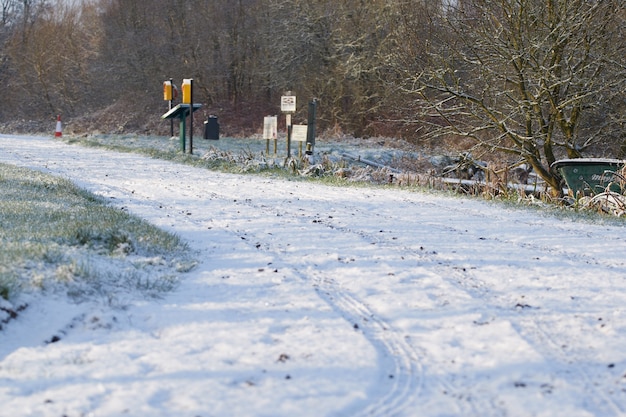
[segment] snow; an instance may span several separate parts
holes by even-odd
[[[224,174],[129,154],[72,146],[44,137],[0,136],[0,161],[43,170],[69,179],[188,241],[201,263],[182,278],[180,287],[160,300],[130,299],[125,306],[111,306],[97,300],[77,304],[59,294],[29,295],[29,306],[0,333],[0,416],[492,416],[617,416],[626,414],[626,241],[622,225],[574,221],[493,203],[397,189],[327,186],[310,182],[281,180],[262,176]]]

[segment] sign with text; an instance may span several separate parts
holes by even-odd
[[[264,118],[263,139],[269,140],[272,139],[277,139],[277,116],[267,116]]]
[[[306,125],[293,125],[292,128],[291,140],[293,141],[300,142],[306,142],[307,140],[307,136],[308,126]]]
[[[296,96],[281,96],[281,112],[290,113],[292,113],[296,111]]]

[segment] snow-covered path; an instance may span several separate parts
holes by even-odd
[[[0,416],[481,416],[626,416],[626,239],[623,227],[578,223],[482,202],[397,190],[328,187],[317,184],[218,173],[127,154],[70,146],[46,138],[0,136],[0,162],[35,168],[65,177],[189,241],[202,263],[184,278],[181,288],[161,301],[133,302],[124,309],[69,304],[57,299],[32,307],[0,334]],[[43,342],[62,329],[65,338],[48,346]]]

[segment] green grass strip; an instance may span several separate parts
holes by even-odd
[[[67,270],[68,266],[80,264],[84,259],[105,258],[122,260],[130,255],[161,257],[165,259],[183,256],[187,250],[186,244],[177,236],[166,232],[126,212],[108,205],[105,200],[79,188],[67,180],[39,172],[0,163],[0,297],[7,299],[16,291],[36,285],[44,280],[60,278],[59,270]],[[91,278],[98,275],[94,270]]]

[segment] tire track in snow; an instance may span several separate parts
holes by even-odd
[[[591,255],[584,251],[575,251],[563,249],[558,249],[552,246],[545,244],[539,244],[532,241],[519,241],[491,236],[487,238],[473,234],[481,240],[488,239],[500,242],[507,245],[513,245],[523,250],[536,250],[542,252],[547,252],[554,256],[564,256],[573,261],[582,263],[585,262],[591,265],[596,265],[618,270],[621,274],[626,271],[626,261],[618,265],[611,261]],[[504,217],[492,212],[488,215],[479,210],[459,205],[453,208],[455,212],[462,214],[461,218],[483,218],[486,225],[495,221],[507,221]],[[623,235],[615,236],[617,235],[608,236],[602,232],[601,225],[598,232],[588,227],[584,231],[585,236],[591,241],[593,240],[605,242],[625,242],[626,240]],[[581,233],[581,228],[568,227],[567,223],[559,223],[551,222],[550,227],[564,233],[575,235]],[[525,226],[530,228],[543,227],[543,223],[531,220],[519,219],[520,229]],[[437,204],[433,202],[427,202],[422,204],[442,210],[450,211],[450,207]],[[450,232],[463,234],[469,231],[456,226],[447,225]],[[430,225],[441,228],[441,225],[429,224]]]
[[[568,383],[583,386],[581,392],[594,392],[586,398],[586,402],[593,404],[592,410],[602,410],[602,416],[623,416],[626,409],[626,403],[617,402],[616,397],[611,397],[606,391],[611,389],[593,380],[583,365],[584,361],[565,353],[562,346],[576,343],[572,340],[557,342],[542,323],[541,315],[533,312],[510,310],[503,310],[498,303],[493,303],[489,286],[474,275],[471,268],[460,267],[449,261],[444,261],[434,268],[440,276],[453,278],[448,281],[476,298],[483,299],[486,305],[490,305],[495,309],[501,309],[497,319],[509,321],[523,339],[553,363],[563,364],[565,371],[571,370],[577,378],[569,378]],[[490,236],[485,238],[482,233],[477,234],[467,230],[452,226],[430,223],[429,227],[438,228],[445,233],[474,236],[468,241],[491,241],[501,245],[515,246],[522,251],[534,253],[540,253],[549,258],[566,259],[573,263],[593,265],[611,270],[615,276],[623,276],[624,269],[611,262],[584,253],[565,250],[531,242],[522,242]],[[467,212],[471,216],[478,216],[490,221],[494,219],[474,210],[463,209],[457,211]],[[561,231],[572,233],[579,232],[560,226]],[[438,256],[426,252],[424,257]],[[612,280],[612,274],[606,274],[607,280]],[[524,310],[528,307],[521,304],[520,309]]]
[[[311,284],[316,288],[318,295],[351,324],[375,347],[381,359],[381,376],[386,389],[381,393],[372,394],[366,406],[354,416],[381,417],[411,414],[409,408],[420,395],[424,384],[423,365],[425,352],[418,353],[406,338],[373,311],[365,303],[323,272],[316,268],[314,263],[307,262],[305,256],[296,260],[297,254],[290,255],[295,259],[288,259],[286,247],[273,241],[268,243],[266,234],[249,229],[229,231],[237,236],[243,231],[246,235],[246,243],[257,248],[259,244],[275,258],[300,277],[302,281]],[[400,250],[408,258],[424,259],[424,254],[417,254],[413,248],[404,248],[375,234],[343,226],[338,226],[320,219],[318,214],[311,214],[300,209],[282,209],[277,228],[320,227],[342,235],[350,235],[353,239],[362,240],[368,246],[374,243],[394,251]],[[469,401],[463,399],[463,395],[459,394],[455,403],[449,406],[458,408],[458,415],[469,415],[480,416],[501,415],[497,411],[494,415],[494,405],[477,397]],[[460,390],[448,381],[439,378],[428,381],[433,385],[438,385],[440,390],[452,393]],[[235,200],[236,206],[245,206],[256,211],[267,209],[267,206],[258,205],[247,199]],[[232,201],[232,197],[212,192],[212,198]],[[294,229],[293,235],[299,233]],[[279,262],[273,262],[274,267]]]
[[[282,264],[300,276],[302,280],[316,287],[320,296],[350,323],[359,325],[359,329],[370,343],[374,346],[382,359],[381,372],[387,391],[376,395],[377,399],[370,402],[357,416],[389,416],[402,415],[405,410],[419,398],[424,384],[423,363],[429,363],[425,352],[418,353],[406,338],[369,308],[364,302],[344,288],[334,280],[317,271],[314,264],[306,263],[301,267],[294,266],[303,263],[305,257],[296,259],[296,254],[290,255],[295,259],[289,259],[286,246],[275,241],[267,242],[267,235],[262,230],[255,232],[252,227],[241,230],[228,230],[238,237],[242,233],[246,235],[245,241],[250,245],[260,245]],[[368,246],[374,244],[421,263],[433,264],[440,272],[440,276],[447,280],[448,272],[446,267],[441,265],[428,254],[418,248],[406,247],[375,232],[337,224],[331,219],[322,219],[319,214],[297,206],[295,207],[282,207],[276,228],[283,229],[290,227],[294,229],[292,235],[297,235],[300,228],[320,227],[342,235],[351,235],[355,242],[362,241]],[[461,389],[450,381],[435,376],[430,378],[431,389],[438,385],[438,390],[450,393],[450,397],[457,400],[449,405],[458,409],[457,415],[490,416],[503,415],[503,411],[496,405],[480,396],[469,397],[463,393]],[[236,205],[251,208],[255,211],[268,210],[268,206],[256,204],[251,199],[234,199],[232,195],[212,192],[210,197],[218,200],[231,201]],[[363,211],[355,208],[354,213]],[[466,288],[459,288],[466,293]],[[362,222],[372,224],[376,222]]]
[[[527,339],[534,341],[536,345],[546,348],[544,353],[554,361],[567,362],[571,365],[573,372],[583,384],[585,392],[593,392],[597,395],[587,396],[587,401],[595,404],[594,411],[600,410],[602,416],[623,416],[625,411],[624,405],[619,403],[608,395],[597,383],[593,381],[589,374],[578,360],[568,356],[563,353],[563,348],[538,321],[532,318],[520,319],[515,322],[526,335]]]
[[[413,398],[419,396],[423,382],[423,372],[416,353],[403,336],[396,331],[387,323],[370,310],[366,305],[348,292],[342,289],[331,279],[325,278],[318,275],[315,279],[315,285],[321,298],[337,310],[345,319],[354,324],[355,330],[359,330],[376,348],[381,357],[380,361],[385,373],[381,376],[386,379],[385,384],[390,386],[386,391],[368,405],[355,416],[378,416],[382,417],[398,415],[407,408]]]
[[[418,355],[404,337],[373,312],[359,299],[344,289],[333,280],[325,277],[309,265],[295,266],[303,260],[291,260],[282,246],[266,242],[267,234],[251,229],[238,230],[227,228],[231,234],[241,239],[243,233],[247,236],[241,241],[257,251],[260,244],[273,259],[272,265],[281,269],[289,269],[303,282],[312,286],[320,298],[363,335],[374,348],[379,356],[380,380],[376,390],[370,395],[362,410],[350,415],[366,417],[388,417],[401,415],[420,393],[423,377]],[[312,218],[297,210],[282,213],[276,226],[282,229],[312,224]],[[257,212],[266,208],[258,205],[247,199],[234,199],[228,195],[211,192],[211,199],[230,201],[237,206],[244,206]],[[109,184],[100,191],[110,198],[120,199],[129,198],[127,186],[114,186]],[[178,205],[168,207],[174,208],[179,216],[178,220],[192,225],[202,230],[205,223],[180,211]],[[200,197],[190,191],[180,189],[176,192],[183,198]],[[166,207],[169,203],[152,200],[146,200],[150,205]],[[345,230],[336,229],[341,233],[352,233]],[[380,386],[385,386],[381,391]]]
[[[296,267],[297,262],[287,259],[286,252],[280,248],[276,251],[275,241],[267,244],[265,236],[246,228],[246,242],[249,246],[257,248],[259,244],[265,247],[265,252],[270,254],[277,261],[271,262],[273,266],[291,270],[301,281],[313,286],[319,297],[323,300],[366,338],[376,350],[379,356],[380,377],[385,388],[380,392],[372,393],[363,409],[352,415],[356,417],[389,417],[401,415],[419,394],[423,380],[422,371],[417,354],[403,336],[373,312],[359,299],[345,290],[333,280],[313,271],[313,267]],[[282,214],[278,227],[283,228],[302,224],[302,213],[294,212],[289,214]],[[236,202],[236,205],[252,207],[255,211],[265,208],[244,199]],[[214,198],[228,200],[232,197],[213,193]],[[240,237],[241,230],[228,230],[234,235]],[[197,224],[195,220],[185,216],[182,220]],[[308,216],[305,220],[311,220]],[[311,276],[315,277],[312,281]]]
[[[565,344],[557,342],[544,327],[540,322],[541,314],[523,311],[518,311],[512,309],[504,310],[494,305],[490,299],[489,291],[485,286],[477,285],[476,280],[469,270],[456,268],[447,270],[449,274],[457,277],[455,285],[479,296],[487,305],[491,304],[494,308],[499,308],[498,321],[507,320],[522,338],[553,364],[559,364],[562,374],[571,373],[578,376],[578,378],[568,378],[567,382],[572,385],[583,385],[581,392],[592,392],[596,394],[586,396],[586,402],[594,404],[589,410],[602,410],[602,416],[623,416],[625,408],[607,394],[598,383],[593,381],[580,361],[575,358],[564,353]],[[553,387],[546,383],[543,388],[550,391]],[[520,306],[521,310],[532,307]],[[570,344],[573,340],[568,340],[566,344]],[[524,383],[519,380],[519,384]]]
[[[610,387],[604,387],[590,376],[584,365],[583,361],[564,352],[564,347],[573,344],[573,339],[557,342],[541,321],[541,313],[510,311],[502,311],[497,318],[509,321],[521,337],[553,363],[559,363],[566,367],[564,371],[570,370],[579,377],[574,379],[569,378],[568,382],[575,385],[580,383],[584,388],[580,391],[596,393],[585,398],[586,402],[594,404],[593,410],[602,410],[602,416],[622,416],[626,411],[626,402],[618,402],[616,398],[609,395],[606,391],[610,391]],[[564,250],[534,243],[513,241],[492,236],[485,238],[483,234],[477,234],[464,229],[448,225],[429,224],[430,227],[436,227],[448,233],[465,234],[472,234],[475,240],[492,241],[498,244],[515,246],[524,251],[529,251],[533,253],[540,253],[547,257],[566,258],[571,262],[592,265],[612,270],[615,275],[620,276],[625,270],[614,264],[585,253]],[[487,285],[475,277],[471,269],[455,267],[452,263],[441,263],[441,274],[446,274],[457,277],[451,281],[458,287],[498,308],[497,304],[492,304],[490,291]],[[458,208],[457,211],[467,213],[471,216],[484,218],[493,221],[493,217],[472,209]],[[574,233],[580,232],[558,225],[561,232]],[[525,310],[528,306],[522,305],[520,309]],[[611,274],[607,274],[607,279],[611,280]],[[593,232],[588,232],[591,239]]]
[[[251,246],[261,243],[268,252],[282,264],[286,265],[306,282],[317,288],[318,294],[350,323],[359,325],[359,329],[370,343],[375,347],[381,358],[381,377],[393,375],[385,384],[386,391],[379,394],[356,415],[363,416],[386,416],[401,415],[415,398],[419,397],[423,382],[423,371],[420,357],[403,336],[392,329],[390,325],[380,318],[360,300],[343,288],[335,281],[306,268],[296,268],[293,261],[286,259],[284,247],[276,250],[274,241],[267,243],[267,234],[251,229],[229,230],[232,234],[239,237],[242,233],[246,234],[246,243]],[[412,258],[419,262],[427,262],[432,265],[439,275],[449,281],[455,281],[458,288],[476,298],[488,301],[488,289],[469,274],[452,264],[436,261],[437,255],[430,252],[424,252],[411,247],[405,247],[381,234],[335,224],[328,220],[320,221],[318,214],[312,214],[297,209],[293,210],[283,210],[277,227],[283,228],[288,224],[304,227],[314,225],[331,229],[338,233],[352,235],[358,239],[397,251],[407,258]],[[488,416],[501,414],[492,403],[478,395],[472,395],[470,401],[463,402],[457,401],[455,405],[464,409],[462,415]],[[250,207],[257,211],[267,209],[267,207],[255,204],[250,200],[235,200],[235,205]],[[460,387],[451,385],[449,381],[440,380],[436,383],[449,392],[461,392]],[[211,198],[218,200],[233,201],[232,196],[211,192]],[[438,227],[447,233],[461,233],[461,231],[447,226],[431,224],[430,227]],[[193,217],[185,216],[183,212],[177,212],[183,221],[200,225]],[[184,190],[179,190],[183,197],[189,197]],[[119,190],[122,194],[126,189],[119,186]],[[156,205],[161,204],[153,199],[152,204]]]
[[[471,270],[444,259],[439,260],[437,252],[419,251],[415,248],[404,247],[380,234],[332,224],[332,221],[325,221],[327,226],[343,233],[350,233],[369,242],[398,251],[405,257],[412,257],[422,263],[427,262],[438,275],[475,299],[500,310],[498,319],[509,321],[518,334],[535,349],[553,362],[569,365],[578,376],[579,382],[567,381],[574,385],[584,385],[582,391],[595,392],[586,401],[595,405],[592,409],[602,410],[605,416],[622,415],[623,406],[606,394],[590,377],[583,367],[566,355],[559,346],[544,329],[537,319],[519,314],[515,309],[505,311],[498,303],[494,304],[489,286],[473,275]],[[499,245],[513,245],[526,252],[535,252],[560,257],[564,256],[574,262],[585,262],[591,264],[601,264],[610,269],[616,268],[611,262],[601,262],[591,256],[585,256],[531,243],[510,241],[492,237],[484,238],[482,234],[477,234],[448,225],[433,223],[429,223],[430,228],[440,229],[444,234],[461,235],[473,235],[476,241],[494,242]],[[480,416],[505,414],[505,410],[499,410],[497,405],[481,396],[470,394],[471,402],[471,414]],[[358,312],[359,309],[349,305],[351,301],[340,297],[349,297],[349,293],[337,291],[337,284],[330,280],[317,277],[321,288],[328,288],[328,297],[335,297],[339,300],[332,300],[345,311]],[[449,386],[451,391],[460,392],[459,388],[440,381],[440,386]],[[366,309],[362,313],[363,318],[372,313]],[[363,211],[355,206],[350,208],[355,211]],[[384,399],[381,405],[392,402]],[[385,324],[378,326],[385,329]],[[394,351],[391,346],[387,351]],[[317,220],[318,225],[324,223]]]

